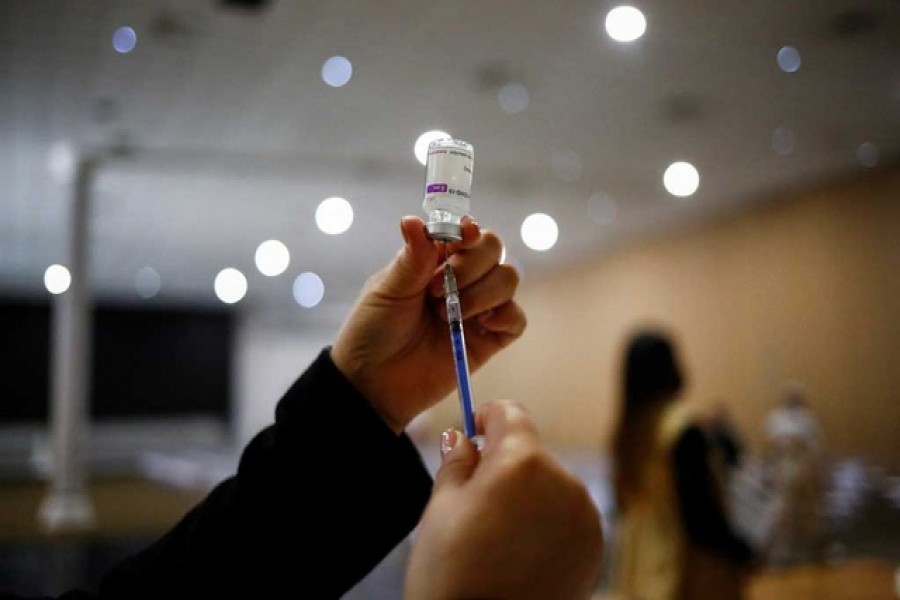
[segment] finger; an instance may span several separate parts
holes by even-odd
[[[391,264],[385,270],[376,290],[387,296],[404,298],[421,293],[426,289],[439,259],[438,249],[434,242],[427,236],[424,222],[417,217],[403,217],[400,222],[401,233],[405,241],[404,247],[399,251]]]
[[[470,246],[453,252],[447,259],[453,269],[458,288],[461,290],[481,278],[499,263],[503,247],[501,240],[497,235],[488,230],[482,230],[477,240]],[[431,293],[436,296],[443,295],[443,285],[442,274],[436,269],[430,288]],[[448,248],[448,252],[453,249]]]
[[[451,253],[472,247],[479,240],[481,233],[481,228],[472,216],[466,215],[461,220],[461,242],[453,243],[447,245],[448,249]]]
[[[457,251],[448,258],[453,269],[459,289],[463,289],[472,283],[480,279],[495,266],[499,264],[503,249],[503,243],[497,235],[489,230],[482,230],[478,240],[470,246]]]
[[[525,329],[527,324],[527,320],[524,312],[520,306],[513,300],[476,316],[476,319],[479,324],[486,332],[507,334],[515,338],[521,336]]]
[[[465,483],[472,475],[480,460],[480,455],[473,443],[460,432],[454,429],[448,429],[442,433],[441,443],[442,464],[435,476],[434,483],[434,492],[449,487],[457,487]]]
[[[460,291],[460,302],[463,309],[463,318],[467,319],[484,312],[503,305],[512,300],[519,283],[518,273],[513,266],[497,264],[480,279]]]
[[[537,438],[538,434],[535,424],[528,412],[522,404],[509,400],[497,400],[499,401],[488,402],[478,409],[476,416],[476,429],[479,433],[484,435],[485,445],[485,452],[496,446],[505,438],[516,435],[524,436],[530,439]]]

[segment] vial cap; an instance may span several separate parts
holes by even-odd
[[[426,223],[426,229],[429,236],[433,239],[445,242],[462,242],[462,235],[461,227],[458,223],[442,222],[435,221]]]

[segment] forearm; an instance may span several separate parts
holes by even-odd
[[[338,597],[359,580],[416,525],[430,492],[430,479],[409,439],[393,433],[338,371],[325,350],[278,404],[275,424],[260,432],[244,450],[236,476],[225,481],[161,540],[120,567],[105,581],[105,593],[179,593],[217,589],[225,591],[300,590],[313,597]]]

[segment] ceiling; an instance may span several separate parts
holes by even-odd
[[[878,167],[900,154],[900,3],[895,0],[695,0],[635,1],[649,22],[645,36],[631,45],[612,41],[603,30],[604,16],[616,3],[601,1],[490,0],[459,2],[341,0],[329,2],[271,1],[259,9],[236,9],[211,0],[148,1],[76,0],[1,0],[0,5],[0,293],[46,297],[42,281],[47,265],[65,261],[66,224],[72,185],[61,158],[118,149],[101,163],[93,186],[91,262],[98,297],[128,302],[217,303],[212,280],[224,266],[244,271],[250,291],[236,308],[324,315],[350,303],[367,276],[391,257],[401,242],[396,223],[403,214],[421,214],[423,168],[412,156],[413,143],[424,130],[441,129],[475,145],[472,211],[481,224],[502,234],[511,260],[529,277],[570,267],[637,237],[732,212],[818,180],[865,173],[857,155],[863,142],[877,149]],[[559,223],[560,241],[546,253],[529,250],[519,238],[520,223],[531,212],[550,213]],[[341,236],[319,232],[313,216],[319,201],[341,195],[355,207],[353,226]],[[673,198],[662,187],[662,171],[675,160],[688,160],[701,172],[700,190],[690,198]],[[253,267],[256,245],[269,238],[281,239],[292,252],[290,268],[281,276],[267,279]],[[292,280],[304,270],[319,273],[326,285],[325,300],[315,309],[301,309],[291,297]],[[334,54],[350,59],[354,75],[345,87],[331,88],[321,79],[322,64]],[[511,81],[526,86],[530,102],[521,113],[507,114],[497,102],[498,89]],[[160,294],[147,302],[134,293],[135,274],[149,265],[162,277]],[[800,49],[803,66],[793,74],[779,70],[775,54],[786,44]],[[121,55],[111,46],[113,32],[127,24],[137,32],[136,48]],[[790,128],[795,140],[789,155],[773,151],[773,131]]]

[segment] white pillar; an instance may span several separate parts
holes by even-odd
[[[66,292],[56,297],[53,309],[51,371],[50,441],[52,458],[50,487],[39,508],[37,519],[47,530],[60,532],[91,528],[95,521],[94,509],[87,491],[87,476],[85,460],[85,449],[87,438],[92,341],[91,336],[91,293],[89,261],[89,222],[93,175],[100,161],[90,157],[78,160],[71,200],[68,234],[68,266],[72,282]]]

